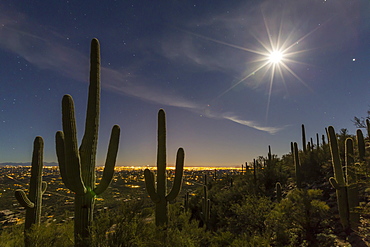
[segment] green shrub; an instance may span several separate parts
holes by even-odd
[[[307,190],[299,189],[295,189],[288,194],[286,198],[276,205],[274,209],[270,213],[266,221],[267,229],[274,233],[274,239],[277,246],[303,246],[305,242],[310,246],[327,246],[328,243],[333,244],[332,239],[329,234],[329,217],[328,219],[329,208],[327,204],[319,199],[323,191],[313,189]],[[324,238],[325,234],[329,237]],[[316,237],[320,234],[320,238]]]
[[[61,247],[69,247],[74,246],[73,239],[73,222],[70,222],[65,223],[61,224],[53,223],[41,223],[39,226],[35,225],[32,226],[29,232],[29,239],[31,246],[46,247],[54,246]],[[24,224],[20,225],[16,225],[10,228],[3,231],[0,236],[0,247],[17,247],[24,246],[24,239],[23,234]]]

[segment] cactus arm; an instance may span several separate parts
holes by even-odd
[[[152,173],[149,169],[145,169],[144,172],[145,181],[146,189],[149,195],[153,202],[157,203],[160,201],[160,197],[157,194],[155,190],[154,183],[154,177]]]
[[[17,200],[21,205],[22,206],[26,208],[34,208],[35,204],[29,200],[27,196],[23,190],[19,189],[18,188],[15,192],[15,196]]]
[[[47,188],[47,182],[43,181],[42,182],[41,189],[41,193],[44,194]]]
[[[94,191],[96,195],[98,195],[105,191],[110,184],[112,180],[118,151],[119,144],[120,128],[117,124],[112,129],[112,131],[108,148],[108,151],[105,165],[102,178],[99,184]]]
[[[334,128],[331,126],[328,127],[328,132],[330,147],[332,159],[332,161],[334,169],[334,174],[336,181],[341,187],[345,185],[344,176],[342,167],[340,159],[339,151],[338,146],[337,139]]]
[[[330,183],[334,189],[339,190],[340,189],[340,185],[339,185],[334,177],[330,177],[329,180]]]
[[[73,191],[73,186],[71,186],[68,180],[68,175],[66,171],[65,154],[64,134],[62,131],[58,131],[56,134],[56,150],[59,167],[60,172],[62,179],[63,182],[67,188]]]
[[[361,130],[359,128],[356,132],[357,141],[358,147],[359,157],[360,161],[363,161],[365,156],[365,143],[363,134]]]
[[[170,192],[166,197],[167,201],[171,201],[175,200],[181,189],[183,173],[184,161],[184,152],[183,148],[179,148],[177,153],[176,160],[176,168],[174,182],[172,188]]]
[[[83,181],[81,175],[81,165],[77,143],[77,138],[73,99],[70,95],[65,95],[62,100],[62,115],[64,135],[65,139],[64,138],[65,166],[65,173],[68,177],[68,181],[71,190],[78,194],[85,194],[87,190],[86,189]]]
[[[346,168],[345,166],[346,181],[347,185],[349,185],[355,183],[356,183],[356,174],[354,164],[354,151],[353,142],[352,138],[347,138],[345,142],[345,160]]]

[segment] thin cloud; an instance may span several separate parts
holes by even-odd
[[[280,127],[281,128],[276,127],[260,126],[260,125],[253,121],[244,120],[240,119],[236,116],[226,116],[222,117],[224,118],[237,123],[262,131],[270,133],[270,134],[274,134],[278,132],[284,128]]]
[[[0,34],[0,49],[15,53],[22,57],[30,63],[40,68],[55,71],[62,75],[78,81],[86,81],[88,75],[86,71],[88,70],[88,57],[81,53],[64,45],[60,40],[61,35],[37,24],[39,23],[33,23],[24,16],[22,21],[15,22],[8,16],[4,15],[1,19]],[[103,87],[114,92],[127,95],[158,104],[172,106],[186,109],[198,114],[204,113],[204,105],[188,100],[182,96],[167,92],[161,88],[150,86],[146,83],[149,79],[136,74],[134,69],[127,68],[123,70],[116,70],[102,66]],[[273,134],[282,128],[267,127],[263,127],[252,121],[243,120],[229,113],[213,113],[211,114],[206,114],[207,117],[221,119],[226,119],[255,129]],[[208,68],[220,69],[222,66],[216,62]],[[203,59],[197,62],[205,64],[205,60]]]

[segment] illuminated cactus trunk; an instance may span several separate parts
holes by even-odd
[[[355,207],[357,207],[359,203],[358,191],[357,186],[355,179],[355,170],[353,156],[354,153],[353,148],[353,141],[351,138],[347,138],[345,145],[346,155],[346,174],[344,174],[339,153],[336,134],[333,127],[329,125],[328,131],[329,141],[331,152],[333,166],[334,172],[334,179],[332,176],[329,181],[336,190],[337,200],[339,213],[342,225],[344,230],[348,233],[351,229],[356,227],[359,223],[359,215],[355,212]],[[347,176],[345,180],[345,175]]]
[[[166,126],[165,113],[162,108],[158,113],[158,136],[157,159],[157,178],[156,182],[157,186],[155,187],[154,175],[149,169],[145,169],[144,173],[145,179],[146,189],[151,199],[156,205],[155,212],[155,221],[157,226],[166,226],[168,222],[168,202],[172,201],[176,198],[179,193],[181,189],[183,172],[184,160],[184,150],[181,148],[178,149],[176,159],[176,165],[175,176],[172,189],[168,195],[167,192],[166,164]]]
[[[42,181],[43,157],[43,147],[44,145],[42,137],[35,137],[33,152],[31,168],[31,175],[29,187],[29,195],[27,196],[23,190],[19,189],[15,190],[15,196],[18,201],[22,206],[26,208],[25,229],[25,246],[31,246],[31,243],[28,241],[27,232],[33,224],[39,225],[41,218],[42,196],[45,191],[47,187],[47,183],[44,181]]]
[[[56,148],[60,171],[64,183],[66,187],[75,193],[75,215],[74,220],[75,242],[75,246],[89,246],[89,228],[92,224],[95,196],[100,194],[106,190],[112,179],[118,150],[120,130],[119,126],[115,125],[112,129],[105,166],[102,178],[98,186],[95,185],[95,165],[98,134],[100,103],[100,49],[98,39],[93,39],[91,43],[90,72],[90,80],[85,130],[80,148],[78,148],[73,98],[69,95],[64,95],[62,102],[62,113],[63,131],[56,132]]]

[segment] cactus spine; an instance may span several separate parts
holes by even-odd
[[[176,198],[179,193],[181,189],[183,172],[184,160],[184,150],[181,148],[178,149],[176,159],[176,168],[174,182],[171,191],[167,194],[166,162],[166,128],[165,113],[162,108],[158,113],[158,136],[157,159],[157,185],[155,189],[154,175],[149,169],[145,169],[144,173],[145,179],[146,189],[151,199],[156,205],[155,214],[155,221],[157,226],[163,226],[167,225],[168,221],[168,202],[172,201]]]
[[[42,194],[46,191],[47,185],[46,181],[42,181],[43,157],[43,149],[44,143],[42,137],[35,137],[34,143],[32,160],[31,169],[31,175],[29,187],[29,195],[27,196],[23,190],[19,189],[15,190],[15,196],[18,201],[22,206],[26,208],[25,229],[25,246],[31,246],[28,240],[27,236],[27,232],[33,224],[40,224],[41,215],[42,199]]]
[[[358,216],[354,211],[355,207],[358,206],[358,193],[354,177],[353,143],[352,138],[347,138],[345,143],[346,157],[346,179],[343,171],[338,147],[337,138],[333,126],[329,126],[328,131],[329,141],[331,152],[333,166],[334,172],[334,179],[332,176],[329,181],[336,190],[337,200],[339,213],[342,225],[345,231],[348,232],[352,228],[357,226],[359,220]]]
[[[112,179],[118,150],[120,130],[119,126],[115,125],[112,129],[105,166],[102,178],[98,187],[95,183],[95,166],[98,132],[100,105],[100,49],[98,39],[93,39],[91,43],[90,66],[90,80],[85,130],[80,148],[78,148],[73,98],[69,95],[64,95],[62,102],[62,113],[63,131],[56,132],[56,148],[59,166],[63,182],[67,188],[75,193],[75,215],[74,220],[75,242],[75,246],[88,246],[89,236],[89,228],[92,222],[95,197],[105,191]]]

